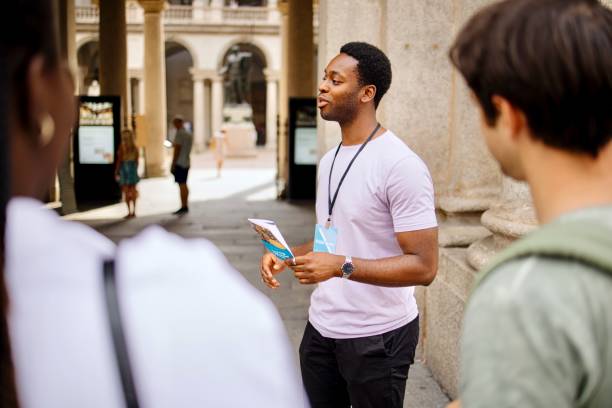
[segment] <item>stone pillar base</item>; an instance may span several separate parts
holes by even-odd
[[[423,331],[421,341],[426,364],[445,392],[452,398],[456,398],[458,394],[460,337],[461,337],[462,323],[466,301],[470,294],[476,272],[470,266],[467,261],[467,250],[458,248],[441,248],[438,274],[433,283],[425,289],[425,295],[420,297],[421,326]]]
[[[146,168],[146,174],[148,178],[155,177],[164,177],[168,175],[168,173],[164,165],[160,163],[147,163]]]
[[[528,202],[522,203],[514,201],[507,204],[494,207],[483,214],[482,219],[482,224],[493,233],[493,235],[475,242],[468,247],[468,261],[471,266],[479,270],[486,266],[489,261],[497,254],[517,239],[537,228],[537,223],[533,208]]]
[[[447,213],[443,210],[439,210],[437,216],[439,223],[439,235],[438,239],[440,247],[467,247],[474,242],[485,238],[492,233],[480,224],[480,220],[481,216],[481,212],[451,213]]]

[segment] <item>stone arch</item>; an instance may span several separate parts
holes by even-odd
[[[96,35],[90,35],[83,37],[76,42],[76,48],[77,52],[84,45],[91,42],[99,42],[99,37]]]
[[[171,43],[175,43],[185,48],[190,55],[193,63],[193,68],[199,67],[198,55],[191,44],[179,35],[170,35],[165,38],[165,44]]]
[[[217,57],[217,62],[216,66],[218,71],[223,66],[225,58],[232,46],[242,44],[248,44],[257,49],[261,54],[266,68],[270,68],[271,62],[272,61],[271,54],[266,45],[259,41],[253,38],[241,37],[237,37],[225,44],[221,49]]]
[[[231,52],[231,47],[238,46],[241,51],[245,51],[251,53],[251,58],[250,67],[246,76],[248,83],[248,92],[244,95],[245,99],[244,103],[248,104],[251,108],[252,116],[251,118],[257,134],[256,144],[261,146],[266,144],[266,132],[268,119],[267,114],[267,80],[265,72],[269,64],[269,58],[261,48],[251,40],[245,41],[239,39],[231,42],[225,50],[220,62],[220,67],[225,66],[227,59]],[[231,105],[236,102],[231,101],[233,93],[228,77],[224,76],[225,96],[224,105]]]
[[[80,41],[77,47],[77,63],[78,69],[77,76],[78,90],[80,94],[87,94],[89,88],[92,84],[94,80],[99,81],[99,68],[100,64],[99,53],[99,41],[97,37],[91,36]]]
[[[176,37],[165,40],[165,49],[164,58],[166,69],[166,99],[167,113],[166,122],[170,123],[172,119],[175,115],[180,115],[184,117],[186,122],[193,123],[193,82],[192,75],[190,71],[195,65],[194,57],[191,51],[185,46],[183,42],[176,41]]]

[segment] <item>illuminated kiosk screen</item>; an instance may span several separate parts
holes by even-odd
[[[78,132],[79,142],[79,160],[80,164],[112,164],[114,160],[115,145],[114,140],[113,102],[99,102],[83,101],[80,106],[79,115],[79,128]]]
[[[317,127],[296,127],[295,132],[294,159],[295,165],[317,165]]]

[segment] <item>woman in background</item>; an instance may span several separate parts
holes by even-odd
[[[227,140],[227,131],[225,127],[222,127],[221,130],[214,133],[213,141],[214,147],[214,155],[216,163],[217,174],[217,178],[221,177],[221,172],[225,155]]]
[[[134,142],[132,130],[126,129],[121,132],[121,143],[118,150],[116,168],[115,174],[124,196],[124,199],[128,208],[128,214],[125,218],[127,219],[135,217],[135,211],[136,201],[138,197],[138,192],[136,186],[140,179],[137,172],[139,155],[138,149]]]

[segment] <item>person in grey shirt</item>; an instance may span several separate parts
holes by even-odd
[[[612,250],[605,237],[612,235],[612,11],[595,0],[507,0],[488,6],[471,18],[460,32],[450,52],[452,62],[465,79],[479,108],[483,134],[488,147],[506,175],[529,183],[538,221],[547,229],[569,223],[580,226],[590,223],[610,230],[597,242],[603,253]],[[468,408],[493,407],[550,408],[582,407],[601,408],[612,405],[612,266],[601,264],[595,267],[584,261],[553,256],[531,255],[509,261],[493,268],[473,293],[466,309],[462,338],[460,396],[451,406]]]
[[[186,214],[189,210],[188,205],[188,200],[189,190],[187,184],[187,179],[190,167],[190,158],[193,142],[193,135],[185,129],[183,117],[177,115],[173,120],[173,124],[177,131],[173,143],[174,150],[171,168],[171,173],[174,175],[175,181],[179,186],[180,191],[181,207],[173,214],[178,215]]]

